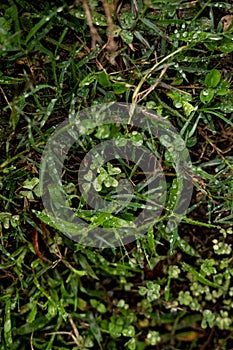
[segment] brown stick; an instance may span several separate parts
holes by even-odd
[[[97,41],[99,43],[103,42],[102,41],[102,40],[93,24],[91,13],[88,5],[87,0],[82,0],[83,6],[86,16],[88,25],[90,30],[91,36],[91,47],[93,50],[96,46]]]
[[[41,260],[51,263],[51,261],[45,257],[44,256],[41,252],[39,247],[38,238],[38,232],[37,230],[33,230],[32,235],[32,241],[34,249],[37,255]]]
[[[104,0],[101,0],[105,13],[107,21],[108,27],[108,41],[106,45],[105,46],[110,55],[109,58],[110,63],[114,65],[115,64],[116,64],[115,60],[115,56],[117,49],[117,44],[114,39],[114,23],[112,17],[112,13],[113,13],[115,9],[115,5],[113,0],[110,2],[109,3]]]

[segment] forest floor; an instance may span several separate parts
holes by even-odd
[[[0,6],[0,104],[1,108],[0,147],[0,350],[85,349],[230,350],[233,337],[233,263],[232,256],[233,228],[233,96],[232,92],[233,8],[231,1],[173,0],[92,1],[56,0],[52,1],[2,0]]]

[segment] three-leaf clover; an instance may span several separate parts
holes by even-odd
[[[214,326],[215,316],[211,310],[210,310],[207,309],[203,311],[203,317],[201,325],[202,328],[207,328],[207,327],[209,323],[209,327],[212,328]]]
[[[116,187],[118,186],[118,182],[113,176],[121,173],[121,169],[117,167],[112,167],[114,166],[110,163],[107,163],[107,170],[106,170],[102,167],[100,167],[97,171],[99,174],[95,179],[93,183],[93,185],[96,191],[99,192],[102,190],[103,185],[105,185],[107,188],[112,187]]]
[[[160,285],[157,283],[153,281],[149,281],[146,283],[146,287],[142,286],[139,287],[139,294],[142,295],[146,295],[147,293],[147,300],[150,302],[159,298],[160,296]]]
[[[37,197],[41,196],[40,195],[39,180],[39,179],[35,177],[34,178],[25,180],[23,184],[23,186],[24,190],[20,191],[20,194],[24,197],[25,197],[30,200],[33,200],[35,195]]]
[[[191,296],[189,291],[181,291],[180,290],[178,299],[181,305],[189,305],[192,301],[193,300],[192,296]]]

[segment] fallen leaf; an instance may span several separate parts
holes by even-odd
[[[225,15],[227,16],[223,16],[220,21],[223,23],[223,31],[226,31],[229,27],[231,24],[233,20],[233,15]]]

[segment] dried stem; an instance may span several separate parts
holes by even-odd
[[[88,25],[90,30],[91,36],[91,47],[93,50],[96,46],[97,41],[99,43],[103,42],[102,41],[102,40],[93,24],[91,13],[88,5],[87,0],[82,0],[83,7],[86,15]]]

